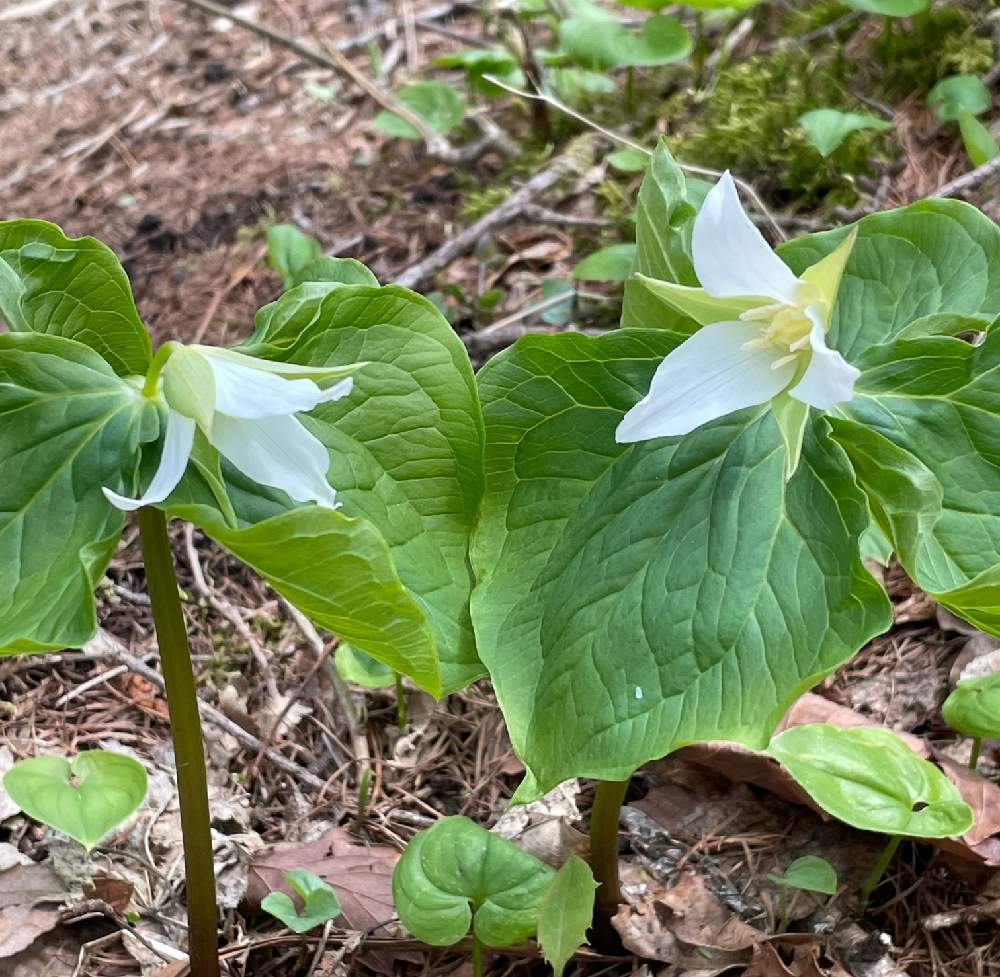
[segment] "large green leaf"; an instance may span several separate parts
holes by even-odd
[[[651,159],[639,191],[636,214],[636,259],[632,270],[646,277],[691,286],[699,285],[690,256],[691,235],[696,208],[689,201],[685,177],[670,153],[665,139],[661,139]],[[690,333],[696,328],[696,323],[679,315],[674,307],[651,293],[640,281],[632,280],[625,285],[621,325],[626,328],[671,328]]]
[[[137,313],[128,280],[116,256],[107,246],[91,237],[69,239],[56,225],[40,220],[0,221],[0,267],[0,300],[0,315],[7,320],[10,330],[26,330],[74,339],[96,350],[121,375],[144,375],[150,362],[150,339]]]
[[[148,780],[145,767],[130,756],[103,750],[89,750],[74,757],[72,761],[59,756],[37,756],[18,762],[4,775],[3,785],[13,801],[29,816],[61,831],[90,849],[138,808],[146,797]]]
[[[683,338],[665,330],[621,331],[597,339],[572,334],[525,338],[487,364],[479,376],[487,424],[488,489],[472,555],[481,582],[472,598],[477,634],[516,748],[543,790],[573,775],[622,780],[642,763],[692,741],[726,738],[761,746],[789,703],[890,623],[888,602],[859,560],[858,539],[869,519],[843,451],[823,437],[827,422],[817,417],[806,428],[799,467],[786,482],[784,442],[771,410],[756,407],[713,422],[684,437],[617,445],[613,433],[624,412],[646,391],[657,363]]]
[[[438,946],[453,945],[465,936],[471,925],[477,937],[487,946],[505,947],[535,935],[540,903],[555,870],[508,840],[491,833],[464,816],[452,816],[442,819],[413,838],[395,867],[392,883],[395,905],[403,925],[421,941]]]
[[[978,348],[956,338],[941,336],[901,341],[874,348],[858,362],[864,367],[853,401],[841,408],[848,420],[833,420],[834,435],[848,453],[862,485],[871,498],[876,521],[889,538],[903,566],[918,585],[961,616],[994,633],[1000,633],[1000,330],[992,329]]]
[[[169,511],[196,524],[255,571],[276,590],[320,626],[334,632],[406,676],[434,695],[441,694],[441,681],[434,641],[426,614],[401,583],[384,539],[368,521],[316,506],[292,509],[239,529],[225,524],[210,506],[172,503]]]
[[[0,536],[0,654],[81,646],[97,629],[93,592],[114,552],[125,517],[104,499],[102,485],[126,494],[133,493],[140,442],[156,436],[156,412],[134,387],[120,379],[96,352],[73,340],[30,333],[0,334]]]
[[[347,514],[366,517],[387,539],[400,579],[430,615],[441,661],[443,690],[452,692],[486,673],[476,652],[468,604],[473,579],[468,559],[468,541],[477,515],[484,482],[482,418],[473,374],[464,345],[431,302],[399,286],[325,285],[313,283],[295,288],[259,314],[258,327],[245,350],[256,355],[301,364],[327,365],[366,362],[356,375],[353,395],[303,416],[303,423],[330,448],[330,479]]]
[[[828,342],[852,363],[870,347],[893,339],[911,320],[937,313],[996,316],[1000,311],[1000,228],[971,205],[951,200],[927,200],[895,210],[872,215],[857,222],[858,236],[844,273],[833,315]],[[843,228],[802,237],[781,246],[778,252],[797,274],[821,259],[843,240],[850,228]]]
[[[973,818],[957,787],[935,766],[917,755],[895,732],[879,727],[857,727],[843,728],[821,723],[790,727],[771,741],[767,752],[780,762],[821,808],[846,823],[863,830],[918,837],[936,838],[960,835],[971,827]]]

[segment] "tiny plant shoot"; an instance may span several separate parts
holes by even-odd
[[[793,860],[781,875],[769,873],[768,878],[778,889],[779,901],[779,918],[777,933],[787,932],[790,914],[799,891],[805,891],[834,896],[838,887],[838,879],[836,871],[828,861],[819,856],[807,855]],[[790,901],[787,896],[787,889],[795,889],[795,894]]]
[[[976,769],[983,738],[1000,737],[1000,672],[988,675],[959,681],[942,706],[942,716],[949,725],[960,733],[972,737],[972,746],[969,763],[970,768]]]

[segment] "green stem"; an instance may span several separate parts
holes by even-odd
[[[619,878],[618,851],[618,830],[620,809],[624,800],[629,781],[599,781],[591,812],[590,826],[591,842],[591,867],[598,886],[595,899],[594,936],[596,942],[613,945],[616,938],[610,921],[618,910],[621,900]]]
[[[360,832],[365,824],[371,777],[371,769],[365,766],[361,774],[358,787],[357,806],[357,815],[355,823],[355,831]]]
[[[862,912],[866,908],[871,895],[877,885],[882,878],[888,866],[896,852],[903,838],[899,835],[893,835],[890,839],[870,875],[862,887],[860,894],[860,900]]]
[[[982,738],[980,737],[973,737],[972,745],[969,763],[969,768],[973,770],[977,768],[981,750]]]
[[[777,930],[777,934],[783,934],[787,931],[788,923],[789,909],[785,885],[778,886],[779,910],[779,923]]]
[[[147,583],[164,677],[175,757],[177,783],[185,859],[191,977],[219,977],[217,910],[206,771],[198,703],[187,638],[164,513],[156,508],[142,507],[138,514]]]
[[[141,393],[146,397],[153,397],[156,393],[160,375],[174,348],[180,344],[169,340],[158,348],[149,366]]]
[[[473,931],[472,948],[473,977],[483,977],[482,943],[478,936]]]
[[[397,724],[400,730],[405,729],[408,725],[408,714],[405,695],[405,689],[403,685],[403,678],[401,674],[397,672],[395,676],[396,703],[397,717]]]

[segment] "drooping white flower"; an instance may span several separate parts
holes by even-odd
[[[797,277],[771,248],[744,212],[732,178],[727,171],[707,195],[693,226],[692,258],[700,289],[641,277],[648,290],[703,326],[665,358],[656,370],[648,394],[625,414],[615,433],[621,443],[682,434],[737,410],[767,402],[786,390],[791,397],[824,411],[851,398],[859,372],[824,341],[843,272],[857,233],[852,231],[835,250]]]
[[[349,375],[358,366],[319,368],[266,361],[230,350],[200,345],[186,346],[174,344],[162,368],[162,383],[157,392],[167,406],[167,422],[159,466],[144,494],[138,498],[127,498],[104,487],[104,494],[115,507],[129,511],[165,500],[181,480],[193,449],[196,428],[200,428],[209,442],[242,473],[258,483],[282,490],[298,503],[312,501],[324,507],[337,508],[336,494],[326,478],[330,460],[326,448],[294,415],[349,395],[354,381]],[[320,388],[323,381],[334,381],[332,387]]]

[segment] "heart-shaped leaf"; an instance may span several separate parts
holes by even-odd
[[[143,765],[131,757],[109,751],[92,750],[77,755],[72,761],[56,756],[33,757],[15,764],[3,777],[4,787],[11,798],[27,815],[68,835],[90,849],[138,808],[146,796],[147,774]]]
[[[901,738],[887,729],[872,727],[842,728],[822,723],[790,727],[771,741],[768,750],[823,809],[840,820],[858,829],[911,837],[940,838],[960,835],[971,827],[974,817],[955,786],[937,767],[917,755]]]
[[[559,25],[559,35],[562,46],[571,58],[584,67],[598,69],[663,65],[683,59],[691,52],[693,45],[691,36],[681,22],[671,16],[657,14],[646,19],[639,33],[634,33],[613,17],[597,12],[590,12],[562,20]]]
[[[260,903],[262,909],[274,916],[295,933],[303,933],[340,915],[341,908],[334,889],[320,877],[305,869],[294,869],[284,873],[284,878],[303,901],[301,913],[287,894],[279,891],[270,892]]]
[[[435,946],[453,945],[465,936],[471,924],[477,937],[487,946],[504,947],[535,935],[540,903],[555,873],[552,868],[507,840],[490,832],[463,816],[446,817],[413,837],[396,866],[393,876],[393,893],[397,911],[405,927],[418,939]]]
[[[984,738],[1000,737],[1000,672],[980,677],[960,681],[942,705],[942,716],[952,728],[968,736]]]
[[[837,893],[838,879],[836,871],[828,861],[818,856],[806,855],[791,861],[783,875],[767,875],[775,885],[830,895]]]
[[[572,855],[555,874],[544,893],[539,910],[537,937],[545,958],[553,968],[553,977],[561,977],[567,961],[586,940],[586,933],[592,922],[594,897],[597,886],[589,866],[576,855]]]
[[[992,93],[976,75],[954,75],[945,78],[935,84],[928,95],[928,103],[935,111],[940,121],[956,121],[962,108],[974,116],[980,115],[989,110],[992,103]]]

